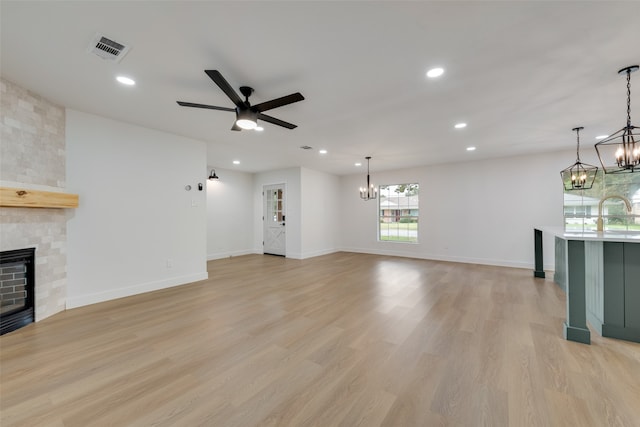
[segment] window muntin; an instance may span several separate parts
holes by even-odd
[[[412,243],[418,243],[419,197],[419,184],[415,183],[409,184],[399,184],[381,185],[379,188],[379,220],[378,241],[390,241]]]

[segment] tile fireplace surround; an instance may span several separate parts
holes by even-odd
[[[66,175],[65,130],[65,109],[4,79],[0,79],[0,186],[56,191],[64,191]],[[35,298],[36,322],[64,310],[66,305],[67,262],[66,257],[66,227],[68,210],[62,209],[0,207],[0,251],[36,247]]]

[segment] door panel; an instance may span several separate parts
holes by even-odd
[[[285,191],[284,184],[277,184],[263,187],[263,198],[264,208],[263,212],[264,241],[263,253],[284,256],[286,255],[286,236]]]

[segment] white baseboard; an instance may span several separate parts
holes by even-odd
[[[299,259],[304,259],[331,254],[340,251],[337,249],[324,249],[326,250],[321,250],[303,253],[301,258]]]
[[[258,253],[256,251],[251,249],[246,249],[248,250],[235,251],[231,251],[219,252],[207,255],[207,259],[208,261],[227,258],[232,257]]]
[[[297,252],[287,252],[285,256],[286,258],[297,259],[303,259],[302,254]]]
[[[386,250],[373,250],[369,248],[362,248],[346,247],[340,249],[340,251],[381,255],[432,260],[439,261],[456,262],[461,263],[486,265],[506,267],[532,269],[534,268],[534,262],[516,261],[499,260],[483,258],[461,257],[436,254],[409,253],[400,251]],[[555,265],[553,264],[543,266],[545,270],[555,270]]]
[[[125,297],[144,293],[208,279],[208,272],[203,272],[184,276],[170,278],[158,281],[145,283],[86,295],[75,297],[67,298],[66,303],[66,308],[69,309],[112,300]]]

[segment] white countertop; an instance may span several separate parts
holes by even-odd
[[[534,228],[561,238],[566,240],[603,241],[640,243],[640,233],[630,233],[623,230],[619,231],[614,231],[608,230],[603,232],[589,231],[584,232],[578,231],[565,231],[563,227],[559,226],[542,226]]]

